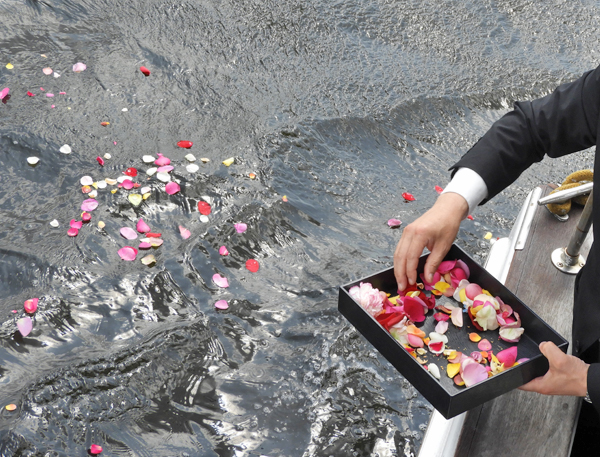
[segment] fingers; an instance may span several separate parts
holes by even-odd
[[[449,247],[445,245],[445,243],[438,243],[434,246],[433,246],[430,254],[426,262],[424,269],[425,277],[428,282],[432,282],[434,274],[448,251]]]
[[[539,392],[543,385],[544,381],[544,377],[543,376],[534,379],[529,382],[518,388],[519,390],[535,392]]]

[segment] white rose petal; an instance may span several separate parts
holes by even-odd
[[[190,164],[186,166],[186,170],[190,173],[194,173],[198,171],[199,170],[199,166],[195,164]]]
[[[61,153],[66,154],[70,154],[72,151],[71,147],[69,145],[65,144],[59,150]]]

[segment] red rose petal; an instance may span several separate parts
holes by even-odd
[[[94,444],[92,444],[90,448],[90,452],[92,455],[96,455],[102,453],[103,449],[101,446]]]
[[[201,214],[205,215],[209,215],[211,212],[211,208],[210,204],[204,201],[199,201],[198,204],[198,209]]]
[[[406,192],[404,193],[402,193],[402,197],[407,201],[415,201],[415,197],[411,194]]]
[[[131,167],[125,170],[124,174],[128,176],[133,177],[137,176],[138,172],[136,168]]]
[[[149,69],[144,66],[142,66],[141,65],[140,70],[145,76],[149,76],[151,72],[150,71]]]
[[[159,238],[163,235],[160,233],[155,233],[149,232],[145,234],[146,237],[151,238]]]
[[[439,194],[441,194],[443,190],[441,187],[436,185],[435,188],[436,192]]]
[[[177,144],[179,147],[188,149],[192,147],[193,143],[194,142],[188,141],[179,141]]]
[[[96,159],[101,166],[104,166],[104,159],[102,157],[98,156]]]
[[[259,269],[259,262],[253,259],[250,259],[246,261],[246,267],[249,271],[254,273],[258,271]]]

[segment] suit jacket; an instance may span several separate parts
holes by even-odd
[[[593,176],[600,177],[599,143],[600,113],[600,67],[586,73],[576,81],[559,86],[552,94],[536,100],[515,103],[514,110],[508,113],[495,123],[490,129],[451,169],[454,173],[460,166],[475,170],[484,180],[488,189],[488,197],[482,204],[493,197],[517,179],[520,174],[533,163],[542,160],[545,155],[556,158],[597,145]],[[585,265],[576,279],[574,302],[573,335],[573,355],[580,355],[600,338],[600,297],[595,286],[600,279],[600,185],[594,187],[593,228],[594,241]],[[600,363],[593,363],[588,372],[588,392],[596,409],[600,414]]]

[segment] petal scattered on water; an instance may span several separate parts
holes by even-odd
[[[71,147],[69,145],[65,144],[59,150],[61,153],[66,154],[70,154],[72,151]]]
[[[84,186],[90,186],[92,185],[94,181],[92,177],[90,176],[83,176],[80,180],[81,185]]]
[[[125,170],[124,174],[130,177],[136,177],[138,174],[138,172],[136,168],[130,167]]]
[[[144,155],[142,158],[143,162],[146,163],[152,163],[156,160],[155,157],[154,157],[150,155]]]
[[[171,181],[171,176],[167,173],[163,172],[159,172],[156,174],[157,180],[158,178],[161,182],[165,182],[166,183]]]
[[[55,219],[51,221],[50,224],[53,227],[57,227],[59,226],[59,222]]]
[[[179,228],[180,234],[183,239],[188,239],[191,235],[191,234],[190,230],[187,229],[180,225]]]
[[[189,161],[190,162],[195,162],[196,160],[195,156],[194,155],[190,153],[185,156],[185,159]]]
[[[226,288],[230,286],[229,285],[227,278],[222,276],[218,274],[214,274],[212,278],[213,282],[218,286],[222,288]]]
[[[99,156],[96,159],[98,163],[102,166],[104,166],[105,163],[103,158]]]
[[[78,73],[79,72],[85,71],[87,67],[84,63],[80,62],[79,62],[73,65],[73,71]]]
[[[121,258],[122,259],[126,261],[131,261],[135,260],[136,257],[138,252],[135,248],[128,246],[126,246],[118,250],[118,253]]]
[[[35,313],[38,307],[38,303],[39,299],[37,298],[31,298],[33,299],[29,299],[24,302],[24,307],[25,311],[29,314],[31,314]]]
[[[209,220],[208,216],[204,215],[201,215],[199,219],[201,222],[205,223],[209,222]]]
[[[151,73],[149,69],[144,66],[140,66],[140,70],[145,76],[149,76]]]
[[[188,149],[192,147],[193,143],[194,142],[188,141],[179,141],[177,144],[179,147]]]
[[[9,69],[13,69],[14,67],[15,66],[11,63],[7,63],[6,68]]]
[[[33,324],[31,318],[27,316],[17,320],[17,327],[22,336],[25,337],[31,332]]]
[[[251,272],[256,273],[259,269],[259,262],[254,259],[250,259],[248,260],[247,260],[245,265],[247,269]]]
[[[435,188],[436,192],[439,194],[440,194],[444,191],[443,190],[440,186],[436,185]]]
[[[387,223],[389,227],[394,228],[395,228],[399,227],[402,223],[400,220],[391,218],[393,219],[389,219]]]
[[[186,166],[186,170],[190,173],[194,173],[198,171],[199,170],[199,166],[195,164],[189,164]]]
[[[172,195],[178,193],[180,190],[180,186],[178,183],[174,182],[170,182],[166,184],[165,191],[167,194]]]
[[[173,170],[174,168],[174,167],[170,165],[166,165],[158,168],[157,171],[160,173],[167,173]]]
[[[146,174],[149,176],[153,176],[157,172],[157,168],[156,167],[152,167],[146,170]]]
[[[219,249],[219,254],[223,256],[225,256],[229,254],[229,252],[225,246],[221,246]]]
[[[132,229],[128,227],[122,227],[120,230],[120,235],[129,240],[132,240],[137,239],[137,232]]]
[[[210,214],[212,209],[209,203],[208,203],[204,201],[199,201],[197,207],[198,205],[198,210],[201,214],[206,215],[206,216]]]
[[[42,68],[44,69],[42,70],[45,75],[50,75],[54,72],[53,71],[50,67],[44,67],[46,68]]]
[[[9,87],[2,89],[2,91],[0,91],[0,100],[3,100],[9,93]]]
[[[227,159],[222,162],[224,165],[228,167],[233,164],[235,159],[232,157]]]
[[[95,199],[91,198],[84,200],[84,201],[81,206],[81,210],[86,211],[88,212],[93,211],[98,207],[98,203]]]
[[[225,300],[217,300],[219,301],[215,302],[215,308],[219,309],[224,310],[228,309],[229,306],[227,301]]]
[[[90,452],[92,455],[96,455],[102,453],[103,449],[100,445],[92,444],[90,448]]]
[[[150,231],[150,228],[144,220],[140,218],[137,223],[136,226],[136,230],[141,233],[145,233]]]
[[[134,186],[134,182],[129,179],[125,179],[122,183],[124,189],[125,188],[127,190],[131,190]]]
[[[17,409],[17,405],[15,404],[7,404],[5,407],[6,410],[9,411],[13,411]]]
[[[75,219],[71,219],[70,223],[70,227],[76,229],[81,229],[82,227],[83,222],[81,221],[76,221]]]
[[[152,264],[156,263],[156,259],[154,255],[152,254],[148,254],[141,259],[141,262],[145,265],[152,265]]]
[[[169,165],[171,162],[169,158],[165,157],[160,153],[156,154],[159,156],[154,162],[156,166],[162,166]]]
[[[37,157],[28,157],[27,160],[28,164],[31,165],[36,165],[41,160]]]
[[[415,201],[415,197],[411,194],[407,192],[403,193],[402,192],[402,197],[407,201]]]
[[[137,206],[139,206],[143,200],[143,199],[142,195],[138,194],[129,194],[128,197],[128,199],[132,205]]]
[[[234,226],[238,234],[244,233],[247,229],[247,224],[243,223],[235,223]]]
[[[74,228],[70,228],[67,232],[68,236],[73,237],[77,236],[79,231],[78,229]]]

